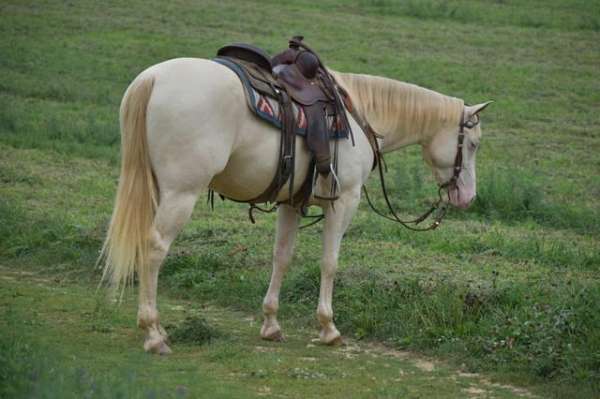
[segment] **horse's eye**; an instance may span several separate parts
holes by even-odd
[[[478,125],[480,120],[478,115],[475,115],[473,119],[470,119],[465,122],[464,121],[464,126],[469,129],[471,129]]]
[[[479,143],[473,142],[471,142],[470,145],[470,147],[472,151],[476,151],[478,149],[479,145]]]

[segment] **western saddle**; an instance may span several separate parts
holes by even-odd
[[[332,173],[330,196],[314,196],[318,198],[332,201],[336,199],[337,179],[337,150],[331,157],[329,141],[329,129],[326,118],[333,116],[334,124],[339,125],[354,140],[344,108],[344,103],[349,108],[350,101],[347,94],[335,81],[314,51],[304,44],[302,36],[295,36],[289,42],[289,48],[271,58],[262,49],[246,44],[233,44],[225,46],[218,50],[216,61],[232,68],[232,63],[246,76],[250,86],[260,94],[277,100],[281,117],[281,128],[282,132],[277,171],[269,187],[257,197],[247,201],[255,209],[257,204],[269,202],[273,203],[282,187],[289,181],[289,199],[285,202],[304,210],[311,196],[317,174],[326,178]],[[302,108],[306,117],[306,144],[312,156],[307,177],[299,191],[294,195],[295,138],[297,122],[294,115],[293,102]],[[246,87],[246,96],[250,95]],[[337,149],[337,139],[334,145]],[[253,220],[251,211],[249,217]]]

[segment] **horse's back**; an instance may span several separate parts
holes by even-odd
[[[196,114],[204,110],[209,113],[211,104],[217,108],[221,106],[223,102],[228,101],[234,103],[243,98],[242,87],[236,75],[229,69],[211,60],[196,58],[176,58],[155,65],[142,72],[139,77],[151,76],[155,79],[154,92],[149,107],[149,112],[155,112],[165,111],[170,113],[175,110],[178,117],[190,111]]]

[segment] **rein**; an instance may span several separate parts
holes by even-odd
[[[387,169],[377,138],[380,137],[364,119],[360,118],[374,153],[374,167],[378,168],[381,186],[385,201],[390,214],[389,216],[376,208],[369,196],[365,185],[363,191],[370,207],[377,214],[389,220],[399,223],[406,228],[413,231],[427,231],[436,229],[441,223],[447,212],[448,206],[443,199],[442,192],[445,188],[448,195],[451,189],[455,188],[462,169],[463,160],[464,128],[471,128],[475,126],[479,123],[479,118],[474,122],[469,120],[465,121],[465,115],[463,110],[459,126],[457,150],[453,168],[453,175],[449,180],[438,187],[438,199],[427,211],[417,218],[412,220],[402,220],[394,209],[389,198],[385,182],[384,173]],[[429,217],[429,216],[437,210],[438,210],[431,225],[427,227],[415,227]]]

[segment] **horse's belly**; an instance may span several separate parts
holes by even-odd
[[[259,141],[249,140],[233,152],[224,170],[213,178],[210,184],[210,188],[228,198],[239,201],[246,201],[257,197],[265,191],[271,183],[275,175],[278,163],[280,134],[277,130],[271,129],[262,122],[257,122],[263,125]],[[296,138],[296,157],[294,179],[294,192],[298,190],[306,178],[309,158],[303,138]],[[278,201],[286,200],[289,196],[289,180],[277,197]]]

